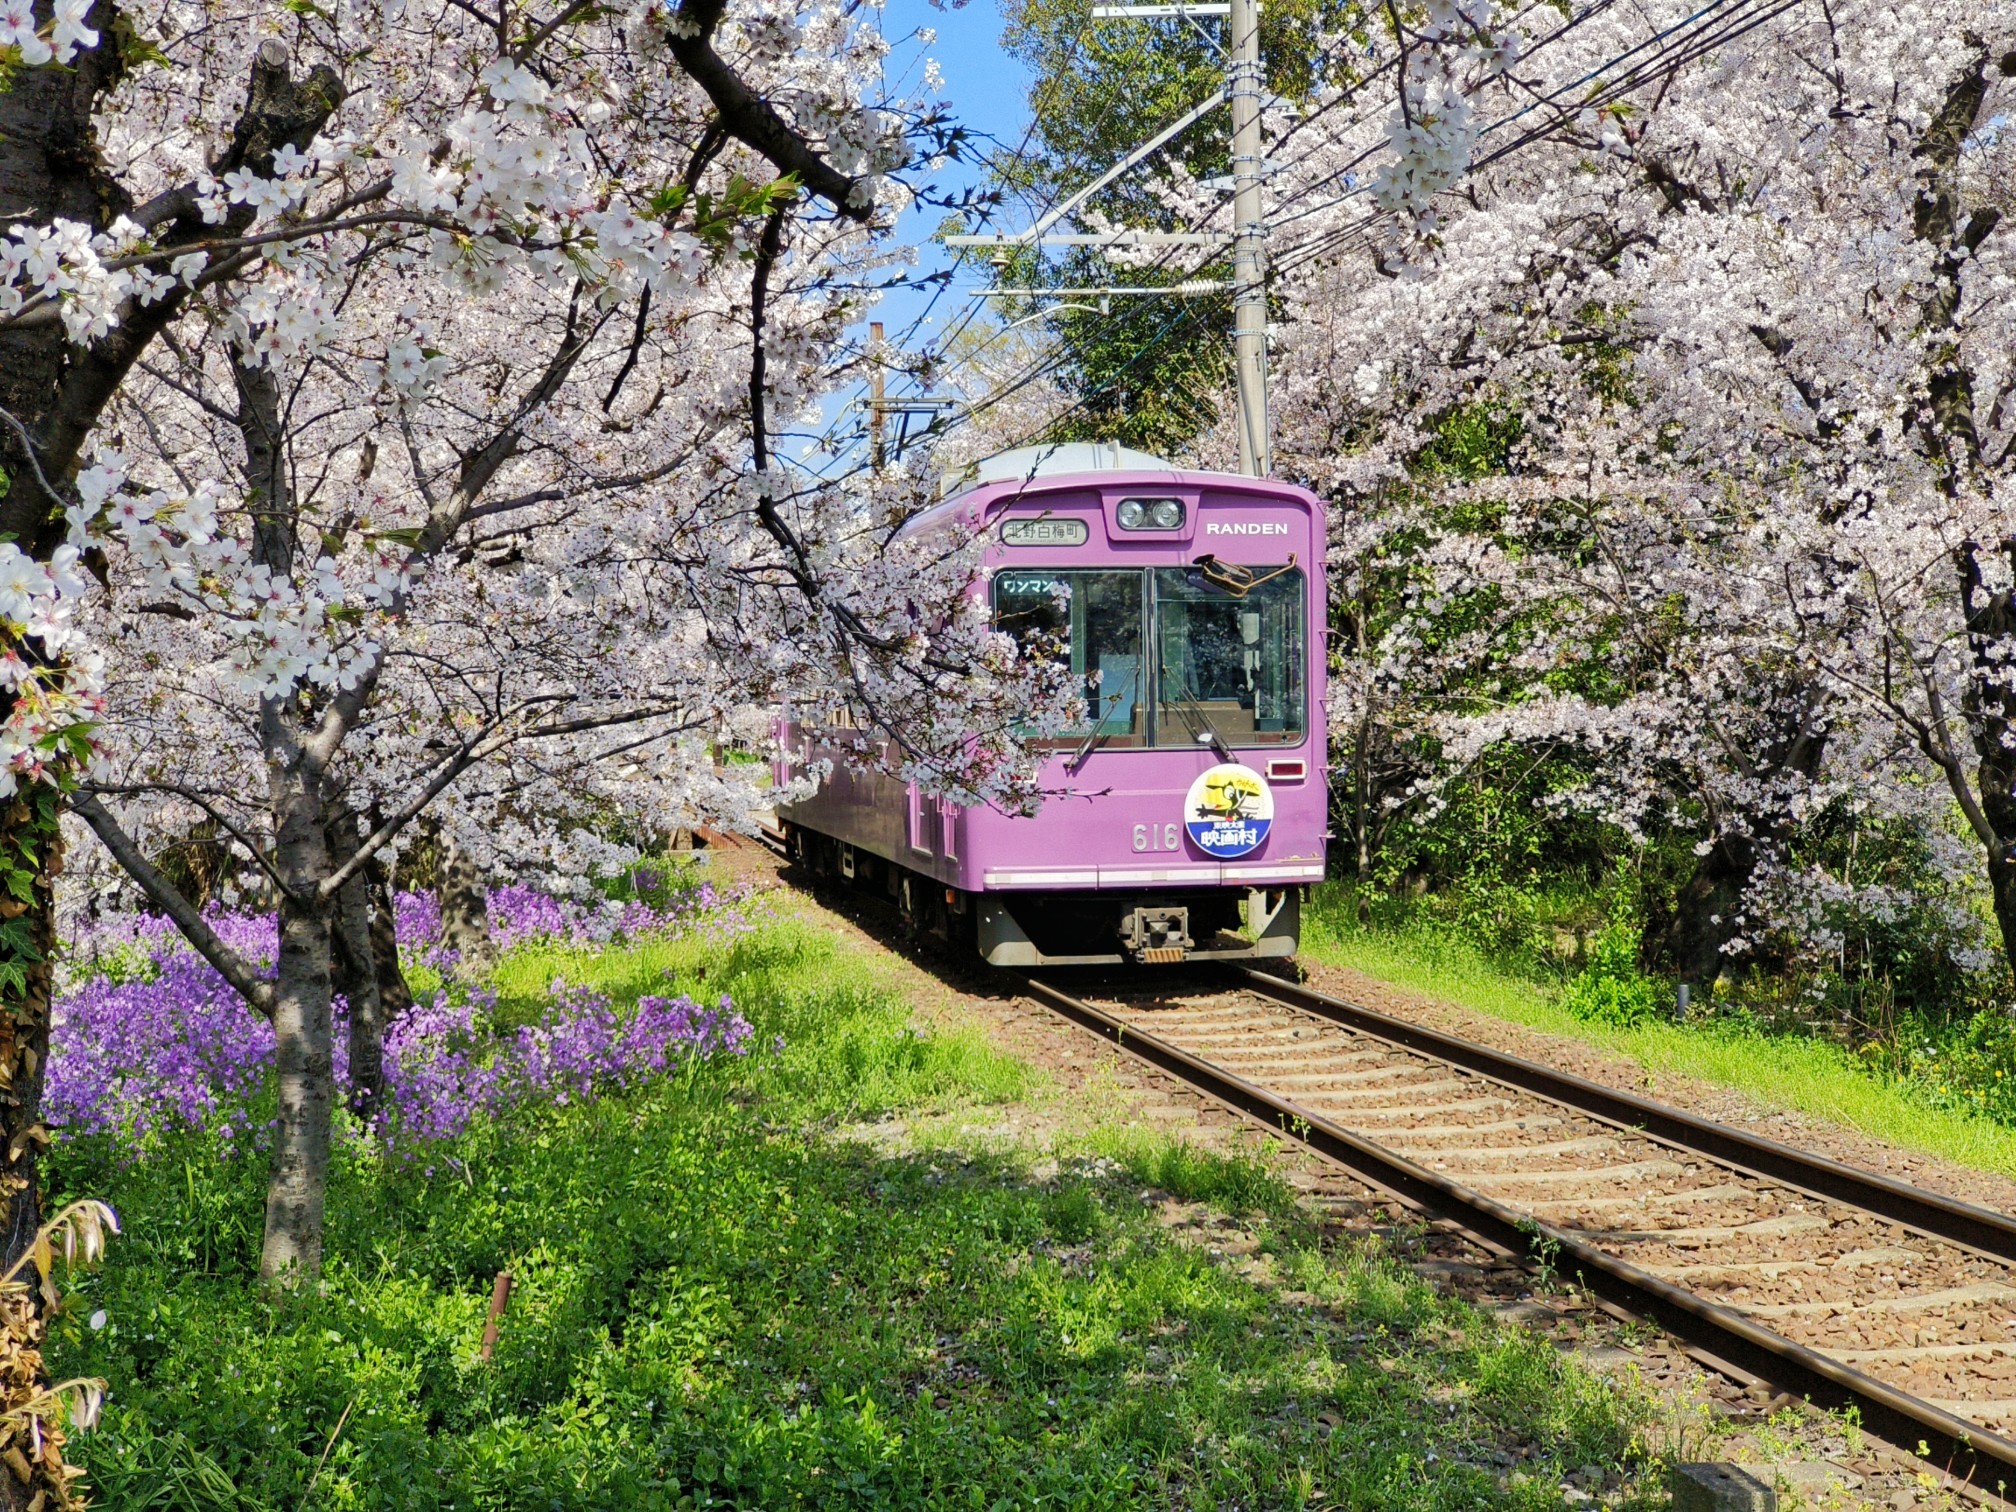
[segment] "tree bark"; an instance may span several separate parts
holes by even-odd
[[[266,698],[260,709],[259,736],[268,771],[268,800],[279,893],[279,950],[271,1003],[278,1110],[270,1168],[260,1274],[269,1284],[292,1284],[320,1272],[334,1101],[332,999],[332,941],[341,895],[324,897],[319,886],[334,870],[328,845],[323,762],[304,735],[309,706],[301,693]],[[296,499],[291,484],[281,392],[273,370],[234,360],[233,374],[239,397],[237,427],[246,451],[245,474],[250,496],[256,505],[252,556],[282,580],[290,574],[298,547]]]
[[[28,1249],[42,1220],[36,1157],[48,1138],[39,1117],[49,1043],[52,990],[52,962],[55,950],[54,879],[61,867],[56,795],[30,792],[17,796],[0,814],[0,867],[10,885],[0,900],[0,971],[9,990],[0,999],[0,1163],[0,1204],[4,1204],[4,1250],[0,1250],[0,1269],[14,1264]]]
[[[37,1157],[47,1141],[40,1109],[49,1044],[54,929],[53,882],[60,866],[59,795],[54,788],[30,787],[0,808],[0,870],[8,885],[0,894],[0,1236],[0,1266],[11,1266],[29,1247],[43,1218]],[[61,217],[101,229],[131,204],[100,158],[92,117],[100,100],[116,86],[123,68],[116,45],[83,52],[69,67],[13,68],[0,86],[0,224],[46,225]],[[0,405],[15,424],[0,424],[0,534],[37,560],[46,560],[65,535],[60,503],[41,479],[60,488],[69,473],[33,450],[49,433],[71,353],[61,326],[0,332]],[[20,1409],[45,1385],[39,1303],[31,1294],[0,1305],[1,1413]],[[0,1512],[71,1504],[59,1433],[29,1464],[29,1478],[0,1473]],[[98,0],[85,23],[110,37],[117,14],[110,0]],[[44,662],[37,642],[4,637],[5,649],[32,663]],[[34,18],[45,24],[53,14],[47,0],[35,0]]]
[[[1794,838],[1795,827],[1781,809],[1756,816],[1759,821],[1747,830],[1724,826],[1679,892],[1672,916],[1664,921],[1650,920],[1640,949],[1649,964],[1665,967],[1691,986],[1704,990],[1726,971],[1731,961],[1727,948],[1741,933],[1741,915],[1758,867],[1771,856],[1784,854]],[[1775,704],[1783,721],[1776,740],[1756,754],[1748,772],[1753,780],[1804,785],[1816,777],[1824,760],[1828,737],[1813,690],[1793,687],[1778,690]]]
[[[1970,542],[1960,552],[1960,601],[1973,663],[1966,701],[1976,760],[1974,778],[1980,820],[1989,833],[1983,836],[1993,907],[2006,958],[2016,964],[2016,691],[2007,683],[2012,648],[2016,648],[2016,606],[2006,591],[1997,591],[1985,585],[1976,547]],[[2016,537],[2004,543],[2005,555],[2016,564]]]
[[[333,936],[334,992],[344,999],[347,1012],[347,1058],[350,1108],[361,1118],[368,1119],[377,1111],[383,1084],[383,1050],[385,1015],[381,992],[381,970],[374,943],[374,911],[370,873],[361,870],[337,891]],[[330,866],[339,868],[359,849],[359,817],[347,804],[334,803],[326,826]]]
[[[332,906],[316,901],[316,885],[331,871],[319,795],[305,787],[298,768],[274,761],[273,790],[277,866],[286,885],[279,909],[280,935],[272,1014],[278,1107],[270,1169],[260,1274],[265,1281],[285,1283],[316,1276],[320,1269],[334,1099],[332,1004]]]
[[[1724,972],[1728,962],[1727,947],[1738,935],[1740,914],[1759,859],[1759,843],[1748,834],[1729,834],[1718,837],[1681,889],[1672,915],[1646,944],[1645,954],[1652,962],[1669,968],[1679,979],[1701,990],[1709,986]]]
[[[382,868],[373,868],[370,881],[371,903],[370,940],[378,981],[378,989],[383,1021],[387,1026],[412,1007],[414,1002],[410,988],[404,977],[399,957],[395,917],[389,883]]]
[[[49,1049],[50,956],[54,943],[52,896],[58,848],[54,795],[47,807],[29,790],[0,810],[0,865],[13,877],[25,866],[27,883],[0,897],[0,908],[19,908],[0,930],[0,1130],[0,1232],[5,1234],[4,1265],[18,1260],[39,1226],[41,1213],[36,1171],[43,1072]],[[0,92],[0,223],[46,224],[63,217],[100,229],[131,203],[104,168],[93,128],[93,111],[122,73],[116,47],[83,52],[69,68],[14,68]],[[0,534],[41,560],[64,538],[60,503],[42,487],[37,470],[59,486],[65,477],[28,449],[47,432],[70,353],[61,326],[0,331],[0,406],[27,432],[28,442],[9,424],[0,429]],[[117,14],[107,0],[90,9],[86,23],[108,36]],[[32,641],[6,645],[32,663],[43,661]],[[10,1477],[0,1477],[0,1507],[16,1486]],[[39,22],[52,14],[46,0],[38,0],[34,13]]]
[[[458,955],[454,973],[465,980],[479,975],[494,961],[495,951],[488,929],[485,879],[473,860],[444,829],[440,833],[440,881],[439,890],[443,944]]]
[[[1968,211],[1961,201],[1960,159],[1990,94],[1990,62],[2005,77],[2016,76],[2016,50],[1995,59],[1984,40],[1968,37],[1976,51],[1969,65],[1950,85],[1943,104],[1913,154],[1922,162],[1920,195],[1913,207],[1913,233],[1939,252],[1931,291],[1922,310],[1924,331],[1934,338],[1929,350],[1928,401],[1921,422],[1924,451],[1938,469],[1941,489],[1950,500],[1961,500],[1971,490],[1987,491],[1971,371],[1962,354],[1959,322],[1964,278],[1982,244],[2000,224],[2001,210],[1989,204]],[[1984,584],[1981,544],[1967,540],[1956,549],[1958,602],[1971,662],[1963,700],[1976,760],[1972,783],[1979,802],[1972,820],[1985,849],[1992,900],[2007,960],[2016,962],[2016,755],[2016,690],[2009,683],[2009,667],[2016,662],[2016,610],[2007,593]],[[2016,533],[1992,547],[2016,565]],[[1961,780],[1953,764],[1945,764],[1951,782]]]

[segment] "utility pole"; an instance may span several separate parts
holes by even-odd
[[[1271,471],[1271,430],[1268,401],[1265,164],[1261,125],[1264,90],[1258,23],[1261,0],[1176,0],[1172,3],[1097,4],[1091,9],[1093,19],[1144,19],[1226,17],[1228,34],[1227,85],[1051,210],[1025,232],[944,236],[946,246],[958,248],[1070,245],[1136,249],[1193,245],[1231,247],[1234,274],[1229,282],[1191,279],[1169,287],[1118,287],[1095,289],[998,289],[990,293],[1057,296],[1079,294],[1193,297],[1204,292],[1229,291],[1233,294],[1240,467],[1245,476],[1266,477]],[[1050,230],[1086,200],[1156,152],[1223,103],[1231,104],[1234,232],[1161,232],[1126,230],[1093,233],[1058,233]]]
[[[870,384],[871,469],[876,476],[882,473],[885,463],[884,436],[885,412],[884,367],[882,351],[884,327],[882,322],[870,322],[870,343],[873,350]]]
[[[1230,41],[1227,92],[1233,117],[1234,240],[1233,244],[1234,346],[1237,383],[1240,468],[1247,476],[1266,477],[1271,471],[1271,429],[1268,410],[1266,231],[1263,186],[1265,168],[1261,127],[1262,78],[1259,45],[1258,0],[1229,0]]]
[[[880,476],[889,458],[886,436],[887,417],[893,414],[900,417],[895,443],[896,457],[901,458],[908,439],[909,415],[934,415],[957,407],[958,401],[949,396],[918,395],[891,399],[886,394],[887,361],[884,346],[884,324],[878,320],[869,323],[870,372],[868,396],[864,406],[869,417],[871,475]]]

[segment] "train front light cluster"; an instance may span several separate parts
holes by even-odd
[[[1180,529],[1185,521],[1185,505],[1181,500],[1170,498],[1127,498],[1120,501],[1116,510],[1116,520],[1120,529],[1130,531],[1148,530],[1165,531]]]

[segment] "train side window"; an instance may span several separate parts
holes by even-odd
[[[1020,569],[997,571],[992,584],[995,624],[1016,639],[1025,656],[1044,657],[1068,668],[1084,692],[1084,708],[1067,729],[1036,744],[1076,744],[1096,729],[1111,746],[1140,745],[1146,741],[1146,711],[1143,691],[1144,578],[1139,571]]]
[[[1242,595],[1195,567],[1155,571],[1155,645],[1158,667],[1153,743],[1165,746],[1196,744],[1214,734],[1230,747],[1298,744],[1306,729],[1306,635],[1304,629],[1305,578],[1299,569],[1251,568],[1258,582]]]

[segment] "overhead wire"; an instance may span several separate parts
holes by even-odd
[[[1796,7],[1802,0],[1780,0],[1757,7],[1749,0],[1717,0],[1666,27],[1485,127],[1478,140],[1602,77],[1621,63],[1632,63],[1623,76],[1605,81],[1595,93],[1576,100],[1576,112],[1611,103],[1656,77],[1668,77],[1680,67]],[[1348,250],[1346,242],[1369,243],[1371,230],[1386,216],[1373,212],[1273,260],[1276,274],[1291,271],[1332,250]],[[1066,359],[1062,354],[1039,360],[995,392],[934,429],[941,436],[1062,366]],[[1471,172],[1561,131],[1571,120],[1565,115],[1526,131],[1469,165]],[[1275,150],[1324,113],[1361,93],[1364,87],[1399,61],[1393,58],[1295,124],[1275,142]],[[1608,9],[1615,0],[1596,0],[1527,50],[1526,58]],[[1285,218],[1290,221],[1329,209],[1367,191],[1356,185],[1345,193]],[[1052,428],[1112,386],[1111,380],[1044,424]],[[1158,346],[1176,326],[1196,315],[1188,306],[1150,338],[1150,346]],[[1150,272],[1162,269],[1181,249],[1174,246],[1143,267]],[[1718,21],[1675,42],[1669,40],[1709,15]],[[1316,186],[1329,182],[1383,146],[1376,144]],[[1193,231],[1223,207],[1215,205],[1190,221]],[[1109,317],[1099,330],[1110,331],[1119,317]],[[1123,376],[1139,359],[1139,354],[1121,370]],[[1650,58],[1639,57],[1650,47],[1656,48]]]
[[[1527,61],[1569,33],[1609,9],[1617,0],[1595,0],[1564,21],[1562,25],[1536,41],[1522,53],[1519,62]],[[1384,141],[1372,143],[1347,162],[1312,183],[1299,186],[1298,194],[1311,195],[1343,177],[1385,146]],[[1288,143],[1304,125],[1314,123],[1330,106],[1326,105],[1303,120],[1297,122],[1274,144],[1277,150]],[[1536,10],[1553,7],[1544,0],[1538,0],[1512,19],[1515,25]],[[1292,221],[1315,211],[1303,210],[1271,222],[1270,229]],[[1402,56],[1397,55],[1367,77],[1367,81],[1390,68],[1398,66]],[[1339,201],[1333,200],[1313,208],[1317,211]]]
[[[1638,60],[1623,76],[1605,81],[1597,90],[1576,100],[1577,112],[1609,105],[1655,79],[1665,79],[1707,53],[1796,8],[1803,0],[1768,0],[1758,5],[1749,0],[1719,0],[1589,71],[1573,83],[1550,92],[1548,98],[1494,122],[1479,133],[1479,140],[1514,120],[1599,76],[1618,63],[1630,60],[1654,40],[1666,38],[1708,15],[1718,16],[1710,26],[1659,49],[1651,58]],[[1288,273],[1331,251],[1354,250],[1365,243],[1364,232],[1384,216],[1376,211],[1347,226],[1324,234],[1275,260],[1275,273]],[[1566,113],[1520,134],[1481,156],[1473,157],[1466,171],[1473,173],[1535,142],[1554,136],[1573,122]],[[1331,208],[1367,191],[1358,186],[1290,219]]]
[[[900,349],[906,346],[929,320],[951,285],[948,277],[928,298],[924,307],[897,334],[892,344]],[[1033,101],[1020,141],[1007,155],[1011,161],[1025,158],[1040,118],[1041,105]],[[818,450],[831,450],[842,425],[846,423],[854,406],[851,402],[844,407],[814,443]],[[953,327],[941,335],[938,343],[941,351],[968,327],[979,313],[977,305],[971,304],[959,314]],[[1081,50],[1092,20],[1089,14],[1080,19],[1067,44],[1067,59]],[[1061,192],[1061,186],[1052,186],[1049,199],[1035,212],[1039,217],[1049,209]],[[1038,94],[1055,83],[1063,75],[1061,70],[1037,84]],[[898,372],[893,378],[899,388],[914,381],[910,372]],[[999,139],[988,137],[999,146]],[[900,392],[893,397],[905,397]]]
[[[1388,58],[1313,111],[1297,119],[1272,145],[1276,152],[1331,111],[1354,101],[1375,81],[1398,66],[1401,59],[1399,55]],[[958,417],[937,429],[939,435],[1059,368],[1065,358],[1040,359],[982,403],[971,406]],[[1530,56],[1614,4],[1616,0],[1596,0],[1533,45],[1526,55]],[[1184,249],[1172,246],[1143,267],[1146,272],[1162,271]],[[1184,228],[1193,232],[1224,208],[1220,203],[1191,218]],[[1096,340],[1101,331],[1109,331],[1120,317],[1111,316],[1092,337]],[[1542,7],[1546,0],[1535,0],[1515,21]],[[1376,145],[1361,157],[1378,150]],[[1292,162],[1282,167],[1293,168]]]
[[[1277,147],[1330,110],[1353,99],[1374,80],[1393,66],[1396,60],[1387,60],[1355,83],[1351,90],[1342,92],[1317,110],[1295,122],[1276,143]],[[961,419],[967,419],[1055,369],[1062,359],[1039,359],[1031,368],[981,405],[970,406]],[[1172,245],[1141,268],[1148,273],[1162,272],[1185,249]],[[941,346],[972,321],[983,307],[982,301],[975,297],[960,325],[941,339]],[[1190,219],[1184,229],[1189,232],[1199,230],[1206,221],[1223,209],[1223,205],[1215,205]],[[1101,330],[1109,330],[1121,317],[1109,315],[1102,324]],[[1031,121],[1024,138],[1025,145],[1035,126],[1036,115],[1033,111]],[[1597,0],[1600,5],[1609,5],[1614,0]],[[1074,41],[1082,41],[1082,26]],[[1535,0],[1534,9],[1546,0]],[[1037,218],[1050,209],[1047,204]]]
[[[1628,59],[1653,43],[1706,14],[1732,3],[1742,6],[1748,0],[1712,0],[1710,5],[1583,74],[1579,79],[1553,89],[1539,99],[1486,126],[1478,135],[1479,141],[1501,127],[1600,75],[1618,62]],[[1354,184],[1341,194],[1276,219],[1271,230],[1334,207],[1364,192],[1364,186]],[[1382,149],[1383,142],[1369,145],[1348,163],[1313,185],[1303,186],[1303,194],[1325,186]],[[1589,8],[1589,17],[1608,6],[1611,0],[1602,0],[1602,4]],[[1545,40],[1551,41],[1564,34],[1570,28],[1565,25]],[[1472,172],[1481,163],[1474,157],[1469,167]],[[1492,154],[1488,161],[1504,155],[1500,150]],[[1516,145],[1522,145],[1531,137],[1522,137]],[[1588,17],[1578,17],[1570,25],[1577,24]]]

